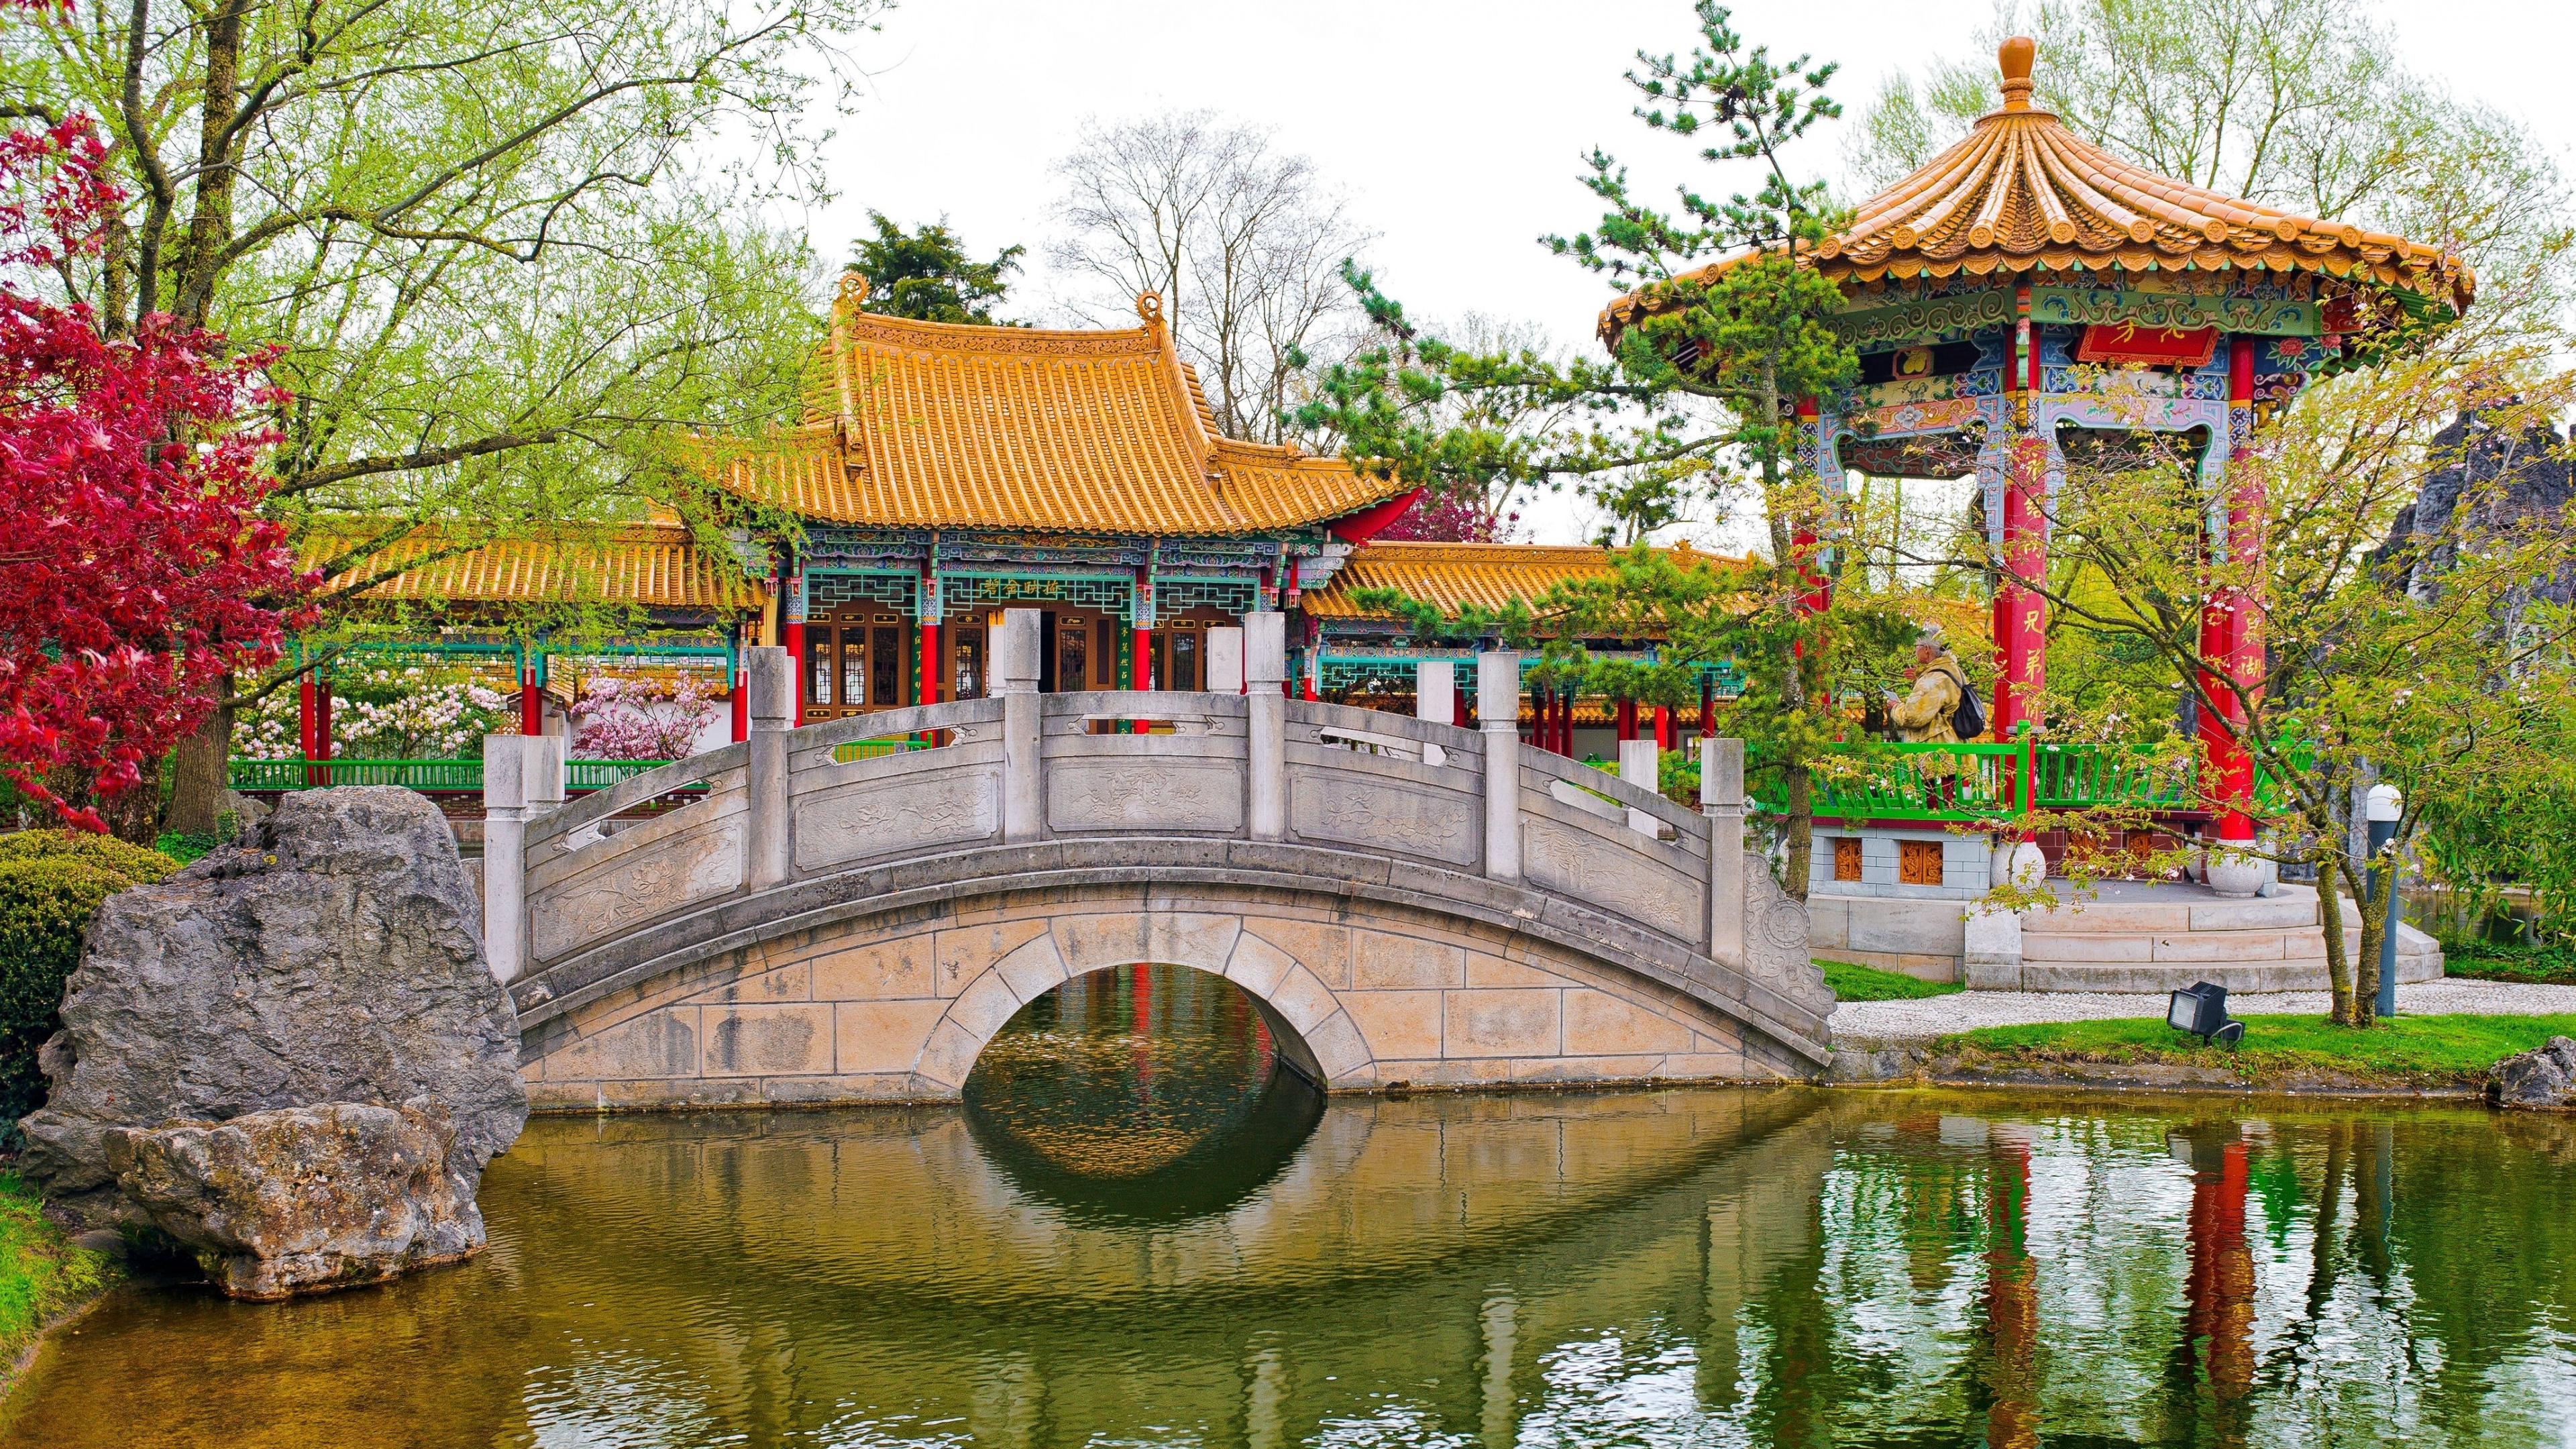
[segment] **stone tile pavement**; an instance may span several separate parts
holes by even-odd
[[[1966,992],[1913,1000],[1840,1003],[1829,1019],[1828,1027],[1836,1043],[1918,1041],[1978,1027],[2163,1015],[2167,998],[2162,995],[2095,993]],[[2397,987],[2400,1014],[2518,1015],[2576,1013],[2576,987],[2451,979]],[[2325,992],[2283,992],[2230,996],[2231,1015],[2326,1013],[2330,1003]]]

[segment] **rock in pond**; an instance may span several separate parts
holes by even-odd
[[[461,1260],[485,1245],[485,1227],[474,1200],[475,1183],[456,1170],[454,1126],[445,1113],[423,1100],[397,1107],[344,1103],[260,1111],[217,1123],[179,1123],[153,1129],[110,1127],[102,1134],[108,1161],[127,1197],[158,1228],[192,1250],[209,1277],[230,1296],[261,1301],[382,1281],[411,1269]]]
[[[2488,1098],[2501,1106],[2539,1109],[2576,1108],[2576,1039],[2558,1035],[2537,1049],[2499,1060],[2489,1071]]]
[[[26,1118],[23,1169],[70,1218],[93,1224],[138,1216],[120,1200],[105,1141],[108,1128],[225,1121],[274,1109],[346,1102],[391,1107],[423,1098],[451,1117],[455,1144],[446,1161],[470,1199],[485,1163],[515,1139],[526,1117],[514,1007],[483,958],[479,904],[443,816],[427,798],[396,787],[294,791],[255,830],[159,883],[110,896],[95,918],[60,1012],[64,1025],[40,1055],[51,1089],[46,1107]]]

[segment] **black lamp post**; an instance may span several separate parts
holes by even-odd
[[[2169,998],[2168,1024],[2175,1029],[2199,1036],[2206,1042],[2213,1042],[2233,1048],[2243,1038],[2243,1022],[2229,1018],[2226,1011],[2226,988],[2211,983],[2199,982],[2189,987],[2174,990]]]

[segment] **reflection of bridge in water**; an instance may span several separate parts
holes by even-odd
[[[2576,1127],[2458,1110],[2085,1100],[2006,1104],[1993,1093],[1826,1093],[1798,1089],[1338,1098],[1295,1157],[1257,1190],[1216,1210],[1159,1222],[1087,1212],[1079,1184],[1042,1181],[1043,1164],[998,1164],[957,1108],[541,1119],[484,1181],[494,1245],[482,1260],[373,1291],[244,1312],[201,1294],[118,1294],[51,1346],[0,1415],[0,1440],[63,1446],[404,1443],[446,1449],[506,1443],[750,1444],[1835,1443],[2552,1443],[2567,1438],[2565,1321],[2576,1308]]]
[[[487,766],[487,938],[518,1005],[530,1091],[542,1106],[896,1100],[953,1097],[991,1036],[1025,1003],[1083,971],[1154,961],[1223,975],[1253,996],[1291,1064],[1326,1086],[1798,1077],[1820,1065],[1830,996],[1807,956],[1805,915],[1742,850],[1740,753],[1717,741],[1702,815],[1561,757],[1518,748],[1516,659],[1491,654],[1478,682],[1484,725],[1475,731],[1282,697],[1278,616],[1253,616],[1246,694],[1035,693],[1035,615],[1014,610],[996,640],[997,697],[896,711],[789,731],[784,654],[753,652],[753,736],[565,806],[537,742],[494,737]],[[890,735],[921,746],[853,759],[851,746]],[[689,802],[642,820],[627,812],[685,791]]]

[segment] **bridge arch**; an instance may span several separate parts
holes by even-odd
[[[564,806],[541,740],[487,740],[486,937],[518,1010],[532,1093],[557,1108],[743,1101],[880,1101],[954,1096],[983,1046],[1025,1002],[1078,971],[1153,961],[1227,975],[1263,1005],[1299,1065],[1330,1087],[1803,1076],[1820,1066],[1830,994],[1807,955],[1805,915],[1743,849],[1739,789],[1715,752],[1705,815],[1566,759],[1518,747],[1514,661],[1487,655],[1478,686],[1493,725],[1474,731],[1282,697],[1257,681],[1249,696],[1143,692],[1037,695],[1021,649],[997,648],[998,696],[786,730],[784,657],[752,650],[753,736]]]
[[[1262,1012],[1288,1061],[1330,1091],[1485,1084],[1787,1078],[1802,1074],[1801,1059],[1653,975],[1501,922],[1395,902],[1288,872],[1164,869],[1149,879],[1107,879],[1077,868],[998,878],[955,860],[956,875],[987,884],[922,902],[859,894],[675,956],[560,1009],[541,1001],[524,1015],[523,1070],[540,1109],[949,1099],[956,1096],[985,1046],[1022,1007],[1082,972],[1148,962],[1206,971],[1238,985]]]

